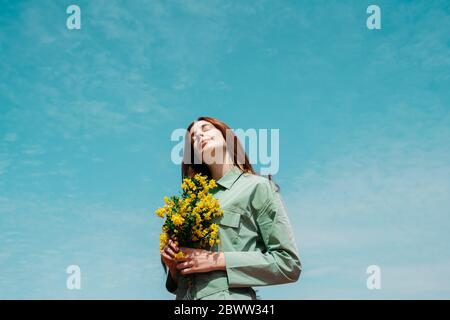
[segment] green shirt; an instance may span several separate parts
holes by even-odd
[[[236,167],[227,172],[222,178],[217,181],[218,187],[213,191],[215,196],[219,201],[224,213],[222,217],[215,219],[219,226],[219,238],[221,242],[219,246],[215,245],[212,250],[225,252],[226,271],[216,271],[179,276],[176,284],[168,273],[166,285],[168,290],[176,295],[178,299],[199,299],[229,288],[261,286],[288,283],[297,281],[300,275],[301,267],[298,251],[289,219],[278,192],[276,192],[274,184],[264,177],[247,173],[243,173]]]

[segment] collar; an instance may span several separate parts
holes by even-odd
[[[241,170],[236,167],[233,167],[222,176],[216,183],[229,190],[232,186],[238,179],[243,173]]]

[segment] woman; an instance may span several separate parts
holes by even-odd
[[[252,287],[296,282],[300,276],[301,268],[298,252],[289,220],[274,184],[267,178],[256,175],[238,139],[229,127],[217,119],[206,117],[201,117],[188,126],[182,166],[182,177],[191,177],[197,173],[203,173],[216,180],[218,187],[213,195],[219,200],[224,213],[218,220],[220,243],[219,247],[215,246],[211,251],[191,248],[179,247],[171,240],[161,254],[163,263],[169,270],[166,283],[167,289],[176,295],[176,299],[256,299],[256,294]],[[181,249],[186,257],[176,261],[173,256]]]

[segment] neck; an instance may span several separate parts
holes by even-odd
[[[234,165],[231,158],[227,152],[226,154],[223,163],[217,164],[219,163],[216,163],[208,165],[210,171],[213,179],[217,181],[230,170],[234,167]]]

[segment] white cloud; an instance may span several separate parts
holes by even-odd
[[[13,142],[17,141],[18,137],[17,133],[11,132],[12,133],[7,133],[4,138],[4,141],[7,142]]]
[[[26,144],[22,145],[22,152],[27,155],[41,155],[45,153],[45,152],[44,148],[40,145],[36,144]]]
[[[0,175],[4,174],[6,171],[10,164],[10,160],[6,159],[0,159]]]
[[[434,263],[425,262],[414,264],[395,264],[392,266],[388,266],[381,269],[383,290],[385,290],[393,296],[397,295],[407,298],[422,298],[426,299],[432,297],[438,297],[441,299],[446,299],[450,298],[450,278],[448,275],[450,268],[450,260]]]
[[[159,299],[170,296],[165,291],[163,277],[164,273],[160,263],[158,244],[159,222],[146,208],[112,207],[99,202],[88,203],[78,198],[72,199],[68,195],[55,199],[35,194],[21,194],[20,198],[15,199],[0,197],[0,210],[2,221],[0,225],[0,240],[3,249],[0,255],[0,267],[2,274],[0,281],[3,290],[0,295],[5,298],[55,298],[64,299],[74,297],[73,293],[65,289],[66,274],[64,269],[71,264],[79,264],[82,271],[82,284],[83,290],[78,293],[78,298],[92,299],[105,298],[136,298]]]
[[[386,289],[379,293],[380,297],[393,298],[416,298],[449,296],[449,278],[444,275],[448,270],[450,258],[448,229],[450,225],[450,151],[446,142],[449,136],[448,118],[438,111],[430,115],[411,108],[409,112],[397,108],[399,123],[385,125],[391,129],[402,133],[397,136],[389,136],[389,131],[379,133],[372,138],[369,125],[369,132],[354,141],[345,154],[321,163],[311,164],[310,169],[294,180],[295,190],[288,192],[284,196],[290,217],[293,223],[305,269],[304,278],[310,274],[314,279],[304,280],[312,291],[330,280],[344,289],[325,285],[321,297],[352,298],[363,297],[357,288],[364,280],[363,267],[376,263],[382,266]],[[407,121],[414,117],[414,122]]]

